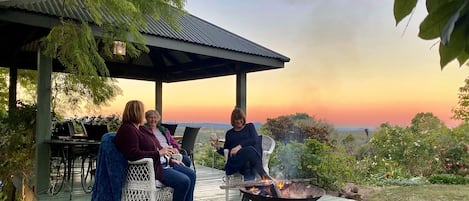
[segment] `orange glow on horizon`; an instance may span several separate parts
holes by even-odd
[[[381,106],[377,105],[371,105],[368,107],[358,107],[339,105],[333,108],[320,107],[310,108],[304,106],[274,107],[266,106],[248,107],[247,114],[247,122],[254,122],[265,123],[268,118],[275,118],[284,115],[289,115],[299,113],[306,113],[318,120],[325,121],[337,127],[357,127],[372,128],[377,127],[383,123],[389,123],[393,125],[407,126],[410,125],[411,120],[417,113],[424,112],[431,112],[441,120],[445,122],[448,127],[455,127],[462,122],[451,119],[451,112],[447,107],[434,105],[426,107],[418,104],[411,105],[401,104],[397,104],[393,107],[389,107],[386,103]],[[222,123],[229,124],[231,111],[234,108],[230,106],[200,106],[194,107],[190,106],[163,108],[163,120],[166,122],[205,123]],[[110,112],[107,114],[120,114],[120,112]]]

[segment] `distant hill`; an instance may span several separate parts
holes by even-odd
[[[227,123],[217,123],[195,122],[166,122],[164,123],[174,124],[178,124],[178,126],[183,126],[198,127],[209,128],[226,129],[226,130],[232,128],[231,124]],[[252,124],[254,124],[256,128],[260,128],[262,125],[262,123],[256,122]]]
[[[205,128],[212,128],[228,130],[228,129],[232,128],[231,124],[227,123],[216,123],[196,122],[191,122],[193,123],[185,122],[164,122],[167,123],[172,123],[177,124],[180,126],[200,127]],[[335,128],[339,131],[364,131],[365,128],[361,127],[337,127]],[[259,122],[255,122],[253,123],[258,130],[263,124]],[[372,128],[368,128],[370,132],[374,129]]]

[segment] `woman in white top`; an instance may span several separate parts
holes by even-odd
[[[161,120],[161,116],[158,111],[154,110],[147,110],[149,111],[145,112],[145,117],[147,122],[146,126],[151,129],[151,130],[156,137],[159,141],[162,147],[166,147],[171,146],[177,153],[180,151],[180,147],[178,143],[172,137],[168,129],[161,125],[159,121]],[[185,154],[183,154],[182,157],[182,162],[188,167],[190,167],[191,163],[191,161],[189,157]]]

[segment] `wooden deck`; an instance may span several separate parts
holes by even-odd
[[[204,166],[196,165],[197,175],[196,188],[195,186],[194,199],[196,201],[221,201],[225,200],[225,190],[220,189],[219,186],[223,185],[223,179],[224,173],[223,171]],[[91,200],[91,194],[84,193],[81,187],[79,177],[76,177],[74,185],[73,184],[74,188],[72,192],[72,201],[87,201]],[[61,201],[65,201],[69,200],[70,196],[69,190],[69,186],[65,186],[65,188],[62,192],[55,196],[43,195],[39,197],[39,200]],[[340,198],[326,195],[317,201],[349,201],[349,199]],[[241,200],[241,196],[238,190],[230,190],[230,200],[236,201]]]

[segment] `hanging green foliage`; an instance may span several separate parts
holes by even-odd
[[[440,38],[439,48],[440,60],[441,70],[450,62],[457,58],[460,65],[464,65],[469,57],[469,30],[466,28],[469,27],[469,7],[469,0],[425,0],[428,14],[422,22],[421,22],[418,36],[425,40],[431,40]],[[417,4],[417,0],[394,0],[394,16],[396,21],[396,25],[400,23],[406,16],[410,15]]]
[[[90,18],[77,20],[63,19],[67,16],[61,16],[61,23],[51,29],[48,35],[41,40],[41,47],[45,55],[58,60],[65,68],[67,80],[59,81],[65,84],[70,84],[61,88],[66,95],[73,92],[81,97],[87,97],[92,99],[92,103],[98,106],[105,103],[120,93],[120,88],[116,85],[116,81],[111,79],[105,61],[107,59],[123,59],[123,56],[112,55],[113,42],[118,40],[126,43],[126,56],[133,58],[139,57],[140,53],[149,51],[142,33],[146,31],[148,26],[147,21],[150,16],[156,19],[162,18],[174,29],[178,29],[178,16],[184,14],[183,7],[186,0],[148,0],[144,1],[136,0],[63,0],[62,13],[70,12],[74,8],[78,6],[85,10]],[[75,103],[77,100],[69,99],[70,103]]]

